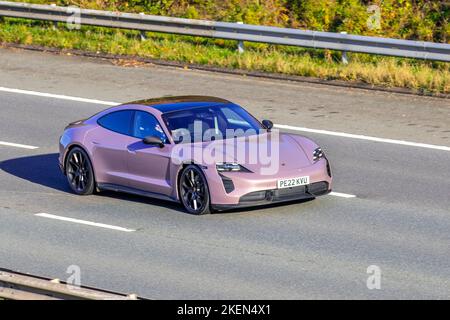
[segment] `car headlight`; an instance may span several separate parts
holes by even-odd
[[[216,166],[217,171],[222,172],[250,172],[249,170],[242,166],[236,163],[217,163]]]
[[[325,157],[325,155],[323,151],[320,147],[319,147],[315,149],[313,153],[313,160],[316,161],[320,160],[320,159]]]

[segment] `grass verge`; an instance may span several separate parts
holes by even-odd
[[[383,57],[360,54],[349,54],[350,63],[346,66],[340,62],[340,53],[326,50],[318,50],[261,44],[246,43],[246,52],[240,55],[236,49],[236,42],[185,36],[167,35],[147,32],[148,40],[140,41],[138,32],[95,27],[83,27],[79,30],[68,30],[63,23],[55,29],[51,23],[9,18],[0,23],[0,42],[47,46],[62,49],[73,49],[101,53],[128,55],[135,55],[148,58],[229,68],[312,77],[328,80],[340,80],[366,83],[374,86],[408,88],[424,93],[450,93],[450,64],[389,57]]]

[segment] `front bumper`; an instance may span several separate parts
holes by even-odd
[[[252,207],[292,201],[315,198],[315,197],[325,195],[331,192],[328,181],[319,181],[321,182],[316,182],[309,185],[285,189],[275,189],[252,192],[242,196],[237,204],[218,204],[212,205],[213,210],[220,211],[228,210],[238,208]]]
[[[208,174],[208,181],[210,189],[212,208],[219,211],[229,209],[256,206],[297,200],[311,198],[327,194],[332,191],[332,183],[331,170],[327,159],[323,158],[310,166],[298,169],[288,169],[279,172],[274,176],[266,176],[243,172],[227,173],[218,173],[211,170]],[[300,176],[310,176],[310,185],[283,189],[278,189],[277,182],[280,179],[296,178]]]

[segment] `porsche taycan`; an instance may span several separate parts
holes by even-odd
[[[96,114],[89,118],[71,123],[65,129],[60,139],[59,165],[74,193],[81,195],[87,195],[104,190],[123,192],[181,203],[187,212],[199,215],[217,211],[311,198],[327,194],[331,191],[332,175],[329,162],[323,151],[315,142],[301,135],[279,132],[269,120],[259,121],[239,105],[223,99],[203,96],[184,96],[143,100],[127,103],[113,107]]]

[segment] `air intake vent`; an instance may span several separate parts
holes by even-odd
[[[223,183],[226,193],[230,193],[235,190],[234,184],[232,180],[222,175],[220,175],[223,182]]]

